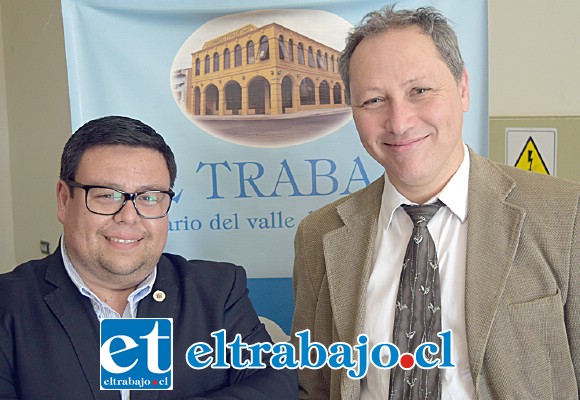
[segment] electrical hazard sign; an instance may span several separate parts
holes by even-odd
[[[557,129],[551,129],[510,128],[506,128],[506,163],[521,169],[549,175],[555,175],[556,159],[556,145]]]
[[[534,142],[532,137],[530,136],[515,165],[518,168],[531,171],[538,172],[544,174],[550,175],[549,171],[544,162],[541,155],[538,150],[536,145]]]

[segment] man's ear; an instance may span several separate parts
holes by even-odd
[[[60,222],[64,224],[64,222],[66,211],[66,207],[71,198],[71,193],[72,189],[61,179],[57,183],[56,189],[57,199],[57,217]]]
[[[466,112],[469,110],[470,103],[469,80],[468,74],[466,69],[464,67],[461,80],[459,84],[459,88],[462,101],[463,111]]]

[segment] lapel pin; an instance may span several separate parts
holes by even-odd
[[[159,290],[158,290],[154,292],[153,297],[155,301],[160,302],[164,301],[166,297],[166,295],[163,291]]]

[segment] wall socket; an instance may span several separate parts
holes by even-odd
[[[47,241],[41,240],[40,243],[40,249],[42,254],[50,254],[50,243]]]

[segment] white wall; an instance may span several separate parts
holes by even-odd
[[[489,111],[491,117],[510,116],[580,116],[580,0],[489,0],[489,80],[490,90]]]
[[[10,166],[1,170],[11,172],[13,234],[3,226],[0,241],[0,248],[13,247],[13,256],[5,259],[3,254],[0,270],[10,270],[15,264],[43,256],[40,251],[40,240],[49,240],[53,249],[57,245],[62,227],[56,218],[56,201],[55,190],[58,177],[60,154],[65,141],[69,137],[71,129],[61,9],[60,0],[0,0],[0,27],[2,31],[3,55],[3,65],[5,80],[6,105],[0,104],[0,110],[8,116],[0,125],[3,155],[9,148]]]

